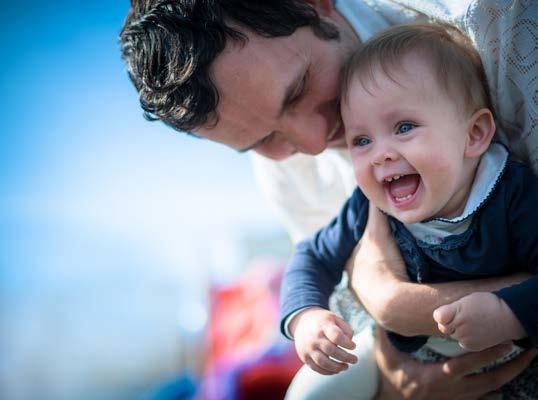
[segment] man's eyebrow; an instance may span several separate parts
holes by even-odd
[[[299,72],[296,76],[290,83],[287,87],[278,113],[278,117],[282,116],[282,115],[293,102],[298,94],[296,90],[303,85],[307,75],[308,65],[306,64]]]

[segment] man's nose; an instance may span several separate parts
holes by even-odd
[[[318,115],[311,115],[306,118],[301,119],[289,124],[286,136],[289,141],[297,150],[299,152],[312,155],[316,155],[324,151],[327,146],[327,138],[329,133],[326,119]]]

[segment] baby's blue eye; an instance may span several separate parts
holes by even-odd
[[[371,144],[371,140],[367,137],[362,136],[362,137],[355,138],[353,141],[353,146],[358,146],[360,147],[368,145],[370,142]]]
[[[407,133],[415,127],[415,125],[411,123],[405,122],[406,123],[401,123],[398,127],[398,132],[399,134],[403,134]]]

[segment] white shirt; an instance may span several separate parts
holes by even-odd
[[[354,28],[361,39],[366,40],[376,32],[395,24],[409,22],[419,17],[421,13],[457,23],[468,32],[475,42],[483,59],[497,113],[499,139],[509,147],[512,153],[529,162],[538,173],[538,57],[535,25],[538,20],[538,1],[498,1],[476,0],[444,1],[402,0],[398,1],[380,0],[338,0],[335,6]],[[283,161],[272,161],[253,153],[252,162],[258,183],[270,206],[286,227],[294,243],[298,242],[328,223],[337,213],[355,187],[353,172],[347,150],[328,149],[318,156],[297,154]]]

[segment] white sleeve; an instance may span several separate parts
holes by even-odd
[[[291,340],[294,340],[294,338],[289,330],[289,326],[293,318],[301,312],[306,309],[312,307],[303,307],[293,312],[289,315],[287,317],[284,322],[283,332],[286,337]]]
[[[284,225],[294,243],[300,241],[316,231],[334,218],[355,187],[353,172],[346,150],[336,150],[328,149],[318,156],[310,156],[302,154],[297,154],[283,161],[273,161],[253,153],[251,158],[257,183],[260,189],[276,216]]]

